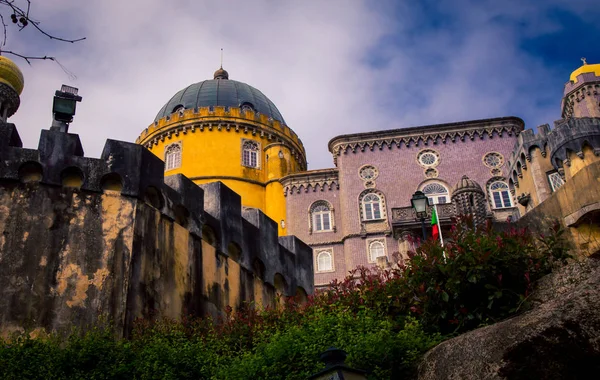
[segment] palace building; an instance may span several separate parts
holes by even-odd
[[[583,63],[571,76],[564,89],[562,116],[554,128],[539,126],[536,133],[526,127],[520,118],[512,116],[338,136],[330,140],[328,148],[333,158],[334,168],[307,171],[305,152],[300,138],[286,123],[278,108],[262,93],[252,86],[230,79],[228,73],[220,67],[212,79],[193,84],[176,93],[159,112],[154,122],[136,140],[166,162],[166,174],[182,173],[199,185],[219,180],[241,195],[243,206],[258,209],[277,222],[280,235],[295,235],[312,247],[316,286],[326,285],[330,280],[343,278],[351,269],[361,265],[387,265],[394,260],[404,260],[415,239],[421,237],[421,223],[410,206],[411,195],[421,190],[437,208],[443,230],[449,227],[451,218],[459,214],[471,213],[480,221],[527,223],[526,215],[551,198],[567,192],[559,190],[583,169],[597,162],[600,151],[600,65]],[[563,219],[589,205],[566,206],[559,202],[548,217]],[[572,238],[578,240],[577,229],[581,219],[594,220],[595,210],[582,214],[572,226]],[[589,242],[577,248],[586,250],[599,248]],[[598,227],[592,222],[587,231],[595,235]]]

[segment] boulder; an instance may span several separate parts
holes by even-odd
[[[444,379],[581,379],[600,378],[600,259],[591,258],[583,262],[567,266],[543,278],[532,297],[534,307],[525,313],[507,320],[463,334],[440,344],[427,353],[419,367],[419,379],[425,380]]]

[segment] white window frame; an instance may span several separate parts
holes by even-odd
[[[496,180],[491,182],[489,186],[489,191],[490,203],[493,209],[503,209],[510,208],[514,207],[514,201],[513,201],[509,186],[505,181],[501,180]],[[497,186],[502,186],[502,188],[494,188],[495,183],[499,185]],[[498,199],[497,199],[495,195],[498,194]],[[500,202],[498,203],[499,198]]]
[[[430,205],[437,204],[441,204],[450,203],[451,201],[450,193],[447,187],[443,184],[439,182],[429,182],[422,186],[421,191],[428,197],[428,201]],[[439,187],[444,189],[444,192],[437,192],[433,193],[431,192],[427,192],[427,188],[438,184]]]
[[[322,204],[317,206],[312,212],[313,224],[313,232],[328,232],[333,230],[331,214],[330,208]],[[325,225],[328,224],[328,226]]]
[[[334,210],[330,202],[323,200],[317,200],[311,204],[308,211],[309,225],[309,233],[314,233],[335,232],[335,221]],[[327,216],[329,223],[329,228],[324,228],[324,221]]]
[[[562,177],[559,173],[555,171],[556,172],[551,172],[547,174],[547,176],[552,192],[554,192],[560,188],[565,182]],[[556,184],[559,183],[558,185]]]
[[[362,212],[363,210],[362,216],[364,221],[380,220],[385,219],[385,215],[383,209],[384,205],[383,203],[382,196],[376,193],[373,192],[366,194],[362,197],[361,202]],[[365,199],[370,197],[376,197],[378,200],[369,200],[365,201]],[[377,211],[380,214],[377,217]]]
[[[261,147],[259,142],[252,140],[242,139],[242,165],[250,168],[259,169],[260,167]]]
[[[315,249],[315,273],[323,273],[334,272],[335,270],[333,248],[323,248],[321,249]],[[328,255],[329,259],[329,267],[323,268],[320,264],[320,258]]]
[[[377,257],[387,257],[387,253],[386,240],[385,238],[378,238],[376,239],[371,239],[367,240],[366,244],[367,248],[368,262],[371,263],[377,263]],[[381,249],[380,254],[375,257],[373,257],[374,250],[377,245],[377,250]]]
[[[182,157],[182,147],[181,140],[177,142],[173,143],[166,146],[164,152],[165,171],[176,169],[181,167]]]

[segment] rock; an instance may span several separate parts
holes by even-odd
[[[600,378],[600,291],[600,260],[591,257],[584,263],[573,264],[545,277],[540,282],[535,298],[534,308],[526,313],[498,323],[469,332],[444,342],[427,352],[419,368],[419,380],[446,379],[581,379]]]

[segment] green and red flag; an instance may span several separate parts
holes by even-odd
[[[439,230],[437,212],[436,207],[433,207],[432,210],[431,224],[432,230],[432,236],[434,240],[438,240],[439,238]]]

